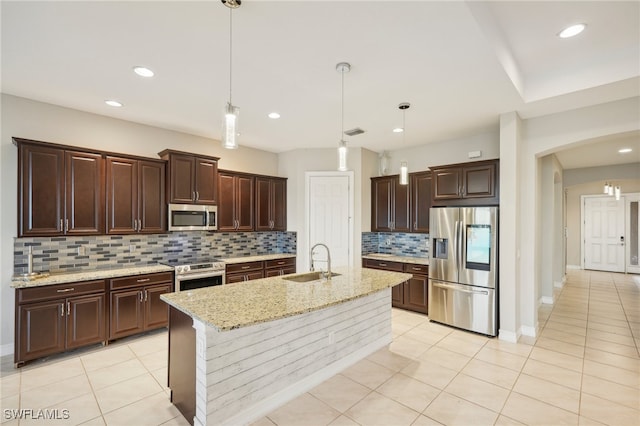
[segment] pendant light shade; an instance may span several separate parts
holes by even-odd
[[[621,190],[620,186],[615,186],[615,191],[614,189],[615,197],[616,201],[619,201],[621,196]]]
[[[402,161],[400,165],[400,174],[399,183],[402,185],[407,185],[408,183],[408,166],[406,161]]]
[[[610,195],[609,194],[609,186],[610,186],[608,182],[605,182],[604,189],[604,194]]]
[[[223,112],[222,129],[222,144],[224,148],[231,149],[238,149],[238,128],[239,108],[232,104],[232,78],[233,74],[232,67],[232,10],[241,6],[241,0],[221,0],[223,4],[229,8],[229,101],[227,102]]]
[[[347,158],[348,152],[347,143],[344,139],[344,74],[350,71],[351,65],[346,62],[341,62],[336,65],[336,71],[341,73],[341,129],[340,140],[338,146],[338,171],[347,171]]]

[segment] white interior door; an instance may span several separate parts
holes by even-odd
[[[351,219],[353,206],[350,181],[352,180],[352,174],[346,173],[324,172],[309,172],[307,176],[308,188],[308,250],[316,243],[324,243],[329,247],[331,254],[332,268],[343,266],[352,266],[352,251],[353,232]],[[313,258],[317,260],[326,259],[324,250],[316,249],[318,254]],[[316,268],[326,269],[326,265],[322,262],[318,262]]]
[[[583,241],[584,267],[586,269],[616,272],[625,272],[625,249],[624,245],[625,225],[625,202],[622,197],[618,202],[612,197],[605,196],[601,197],[584,197],[584,237]]]

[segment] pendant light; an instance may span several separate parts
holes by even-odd
[[[400,164],[400,174],[399,183],[402,185],[408,185],[408,166],[406,161],[402,161]],[[405,144],[406,124],[406,110],[410,107],[410,103],[404,102],[399,104],[399,108],[403,114],[403,148]]]
[[[618,201],[620,200],[621,194],[621,190],[620,186],[615,186],[615,191],[614,189],[615,196],[615,200]]]
[[[336,65],[336,71],[341,72],[341,78],[342,82],[341,87],[341,130],[340,139],[338,147],[338,171],[347,171],[347,147],[346,142],[344,139],[344,74],[350,71],[351,67],[349,63],[345,62],[341,62]]]
[[[229,8],[229,100],[226,104],[223,113],[222,140],[223,147],[229,149],[238,149],[238,144],[237,140],[238,132],[238,128],[239,108],[232,103],[232,17],[232,13],[233,9],[237,9],[241,4],[241,0],[221,0],[223,4]]]

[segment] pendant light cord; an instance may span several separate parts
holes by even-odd
[[[230,15],[229,18],[229,26],[230,32],[229,43],[230,47],[229,52],[229,81],[230,79],[229,88],[229,104],[232,105],[232,50],[232,13],[233,9],[231,7],[229,10]]]
[[[402,145],[403,149],[405,147],[406,129],[406,109],[403,109],[403,133],[402,131],[403,141]]]
[[[341,130],[340,141],[342,141],[344,136],[344,75],[345,71],[344,68],[341,72],[341,77],[342,81],[341,88]]]

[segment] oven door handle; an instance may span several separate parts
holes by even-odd
[[[222,270],[220,271],[213,271],[198,273],[192,273],[184,275],[176,275],[176,282],[183,281],[192,279],[196,279],[212,277],[223,276],[224,276],[226,271]]]

